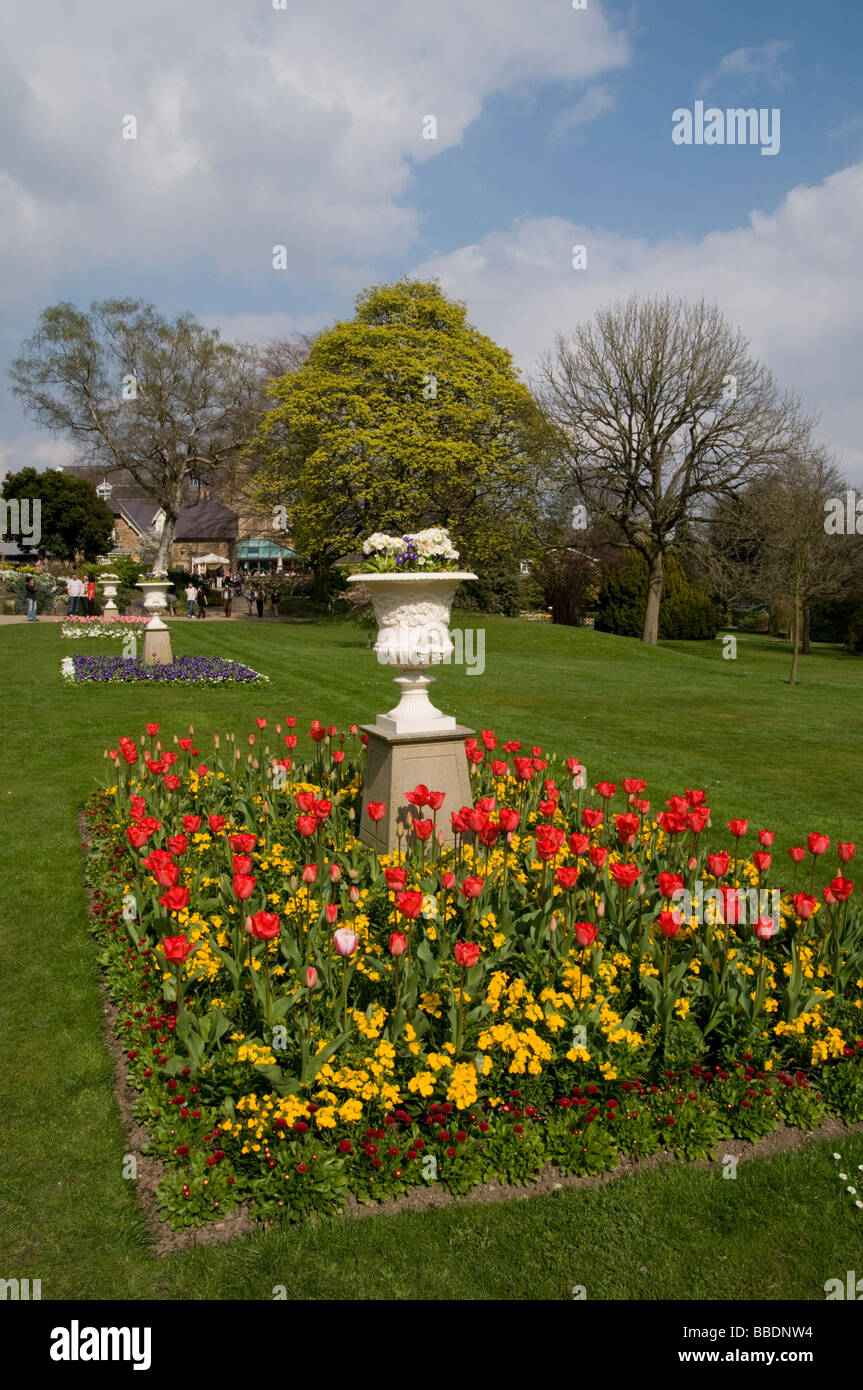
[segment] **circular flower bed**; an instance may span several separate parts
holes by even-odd
[[[68,683],[111,683],[138,682],[169,683],[173,682],[218,685],[231,683],[260,684],[268,681],[267,677],[249,667],[223,658],[203,656],[176,656],[171,664],[148,665],[138,658],[76,654],[61,661],[61,674]]]
[[[583,766],[484,733],[466,744],[475,794],[471,806],[449,808],[432,787],[409,788],[399,853],[378,857],[358,839],[361,815],[379,818],[386,808],[361,802],[365,737],[314,721],[301,747],[293,717],[271,728],[263,717],[244,739],[218,738],[204,758],[191,733],[164,744],[154,723],[140,743],[124,736],[107,754],[111,777],[88,811],[95,923],[141,1119],[167,1172],[158,1189],[162,1212],[176,1225],[195,1224],[247,1202],[256,1216],[304,1215],[440,1183],[456,1194],[484,1181],[528,1182],[548,1162],[564,1173],[594,1173],[664,1148],[688,1159],[707,1155],[726,1137],[757,1139],[783,1122],[811,1129],[829,1112],[850,1122],[863,1119],[863,910],[849,870],[856,848],[814,832],[774,863],[773,833],[730,821],[734,852],[716,849],[704,790],[688,790],[652,813],[642,779],[602,782],[587,793]],[[825,854],[836,872],[819,896],[812,889]]]

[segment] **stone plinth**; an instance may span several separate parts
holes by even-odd
[[[165,664],[171,664],[173,660],[169,630],[159,617],[153,617],[145,627],[143,641],[143,662],[148,665]]]
[[[462,725],[434,733],[393,734],[377,725],[363,725],[361,730],[368,735],[367,765],[363,793],[363,807],[359,830],[360,839],[379,853],[390,853],[399,843],[395,827],[399,821],[407,826],[407,815],[424,818],[433,815],[427,807],[420,811],[406,800],[406,793],[422,782],[431,790],[445,793],[445,800],[437,816],[438,829],[443,831],[447,844],[453,841],[450,814],[464,805],[473,805],[468,765],[463,742],[475,731]],[[381,821],[373,822],[365,812],[368,801],[385,803],[386,813]]]

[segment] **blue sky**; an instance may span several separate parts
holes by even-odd
[[[554,336],[624,293],[666,291],[716,298],[779,378],[822,415],[820,433],[858,486],[863,486],[859,377],[863,275],[858,254],[863,219],[863,106],[859,78],[863,8],[850,0],[811,4],[638,0],[630,5],[589,0],[580,12],[567,0],[465,0],[424,7],[411,0],[332,0],[314,7],[292,0],[279,12],[269,0],[151,0],[145,27],[132,0],[94,0],[73,15],[60,0],[10,14],[3,76],[2,231],[3,276],[0,367],[4,367],[47,303],[123,294],[151,300],[167,315],[189,309],[230,336],[259,340],[349,316],[358,289],[406,273],[437,274],[483,330],[511,349],[525,372]],[[765,157],[757,146],[677,146],[671,141],[672,113],[699,100],[718,107],[780,108],[781,150]],[[0,398],[0,467],[49,466],[69,455],[64,445],[34,428],[4,389]],[[575,241],[588,245],[588,271],[573,272],[570,253]],[[121,118],[131,112],[139,124],[135,142],[121,139]],[[272,270],[271,247],[288,246],[289,270]],[[422,117],[435,114],[439,138],[422,140]]]

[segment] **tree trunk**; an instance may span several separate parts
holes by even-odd
[[[801,651],[802,655],[811,655],[811,604],[806,604],[803,608]]]
[[[643,642],[650,645],[656,645],[658,641],[659,621],[663,584],[663,556],[662,551],[658,551],[649,558],[649,571],[647,600],[642,637]]]
[[[156,572],[167,572],[171,562],[173,539],[177,518],[166,514],[164,523],[159,542],[158,551],[153,565]]]
[[[793,647],[791,671],[789,682],[791,686],[797,685],[800,639],[802,624],[802,617],[800,601],[800,577],[798,572],[795,583],[794,604],[792,627],[792,637]]]

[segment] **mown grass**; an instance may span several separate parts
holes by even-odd
[[[103,769],[102,753],[124,732],[136,737],[149,717],[170,737],[193,723],[203,752],[215,730],[248,731],[255,716],[366,722],[393,703],[390,676],[367,651],[365,633],[348,624],[287,625],[213,618],[172,624],[175,651],[232,655],[271,676],[268,688],[222,690],[66,687],[59,680],[59,658],[77,649],[50,624],[0,627],[0,683],[4,728],[0,757],[0,842],[2,1010],[0,1276],[42,1278],[44,1298],[271,1298],[273,1285],[285,1285],[291,1298],[570,1298],[572,1285],[584,1284],[590,1298],[822,1298],[824,1280],[862,1266],[860,1214],[838,1184],[829,1144],[740,1169],[736,1182],[723,1180],[719,1164],[705,1171],[675,1165],[593,1190],[564,1190],[554,1196],[276,1232],[154,1260],[131,1183],[121,1177],[125,1142],[111,1091],[111,1067],[104,1041],[95,947],[88,933],[76,814]],[[722,823],[736,815],[777,831],[777,857],[816,827],[836,839],[860,839],[863,778],[863,664],[826,647],[802,662],[800,686],[787,687],[787,648],[766,638],[741,638],[737,661],[723,661],[721,644],[664,644],[655,650],[602,634],[486,619],[486,668],[482,677],[444,668],[435,700],[468,724],[584,760],[590,779],[644,776],[655,806],[684,786],[704,786],[714,810],[715,844],[729,842]],[[863,1143],[853,1138],[845,1144],[847,1163],[863,1161]]]

